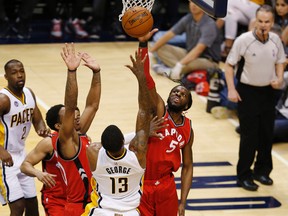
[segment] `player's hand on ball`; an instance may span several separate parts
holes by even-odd
[[[155,28],[153,29],[147,33],[147,34],[143,36],[138,38],[138,39],[140,42],[144,42],[149,41],[152,36],[160,29],[157,28]]]

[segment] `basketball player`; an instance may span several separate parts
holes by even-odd
[[[61,170],[61,164],[59,164],[57,157],[57,153],[54,149],[55,141],[58,137],[58,132],[62,124],[62,120],[65,109],[64,105],[58,104],[49,109],[46,115],[46,121],[48,126],[55,131],[52,135],[40,141],[37,145],[27,156],[21,166],[21,171],[27,175],[39,178],[37,179],[43,183],[43,187],[41,191],[42,204],[44,208],[46,215],[53,216],[64,215],[64,211],[66,203],[66,185],[62,177]],[[83,113],[80,118],[80,112],[78,108],[76,108],[75,115],[75,129],[81,134],[86,134],[91,124],[93,117],[98,109],[101,89],[100,73],[94,73],[93,71],[99,71],[99,66],[97,62],[87,54],[86,54],[81,57],[86,66],[92,70],[93,74],[90,89],[86,101],[86,105]],[[42,171],[36,169],[34,166],[40,162],[42,160]]]
[[[148,70],[144,70],[149,91],[153,98],[153,102],[157,105],[157,116],[167,118],[169,126],[161,129],[157,132],[162,135],[161,138],[157,137],[150,137],[148,141],[148,147],[146,157],[146,168],[144,178],[144,190],[139,208],[142,215],[149,216],[165,216],[169,214],[169,216],[176,216],[177,212],[181,216],[185,215],[185,207],[188,194],[191,186],[193,173],[193,162],[192,147],[194,136],[191,120],[184,116],[184,112],[192,106],[192,96],[189,90],[180,85],[173,87],[167,100],[167,106],[157,92],[153,79]],[[182,154],[181,189],[181,194],[179,203],[177,195],[173,172],[175,172],[179,169],[181,162],[181,152]],[[144,56],[148,51],[147,42],[157,29],[148,33],[146,36],[139,38],[139,49]],[[145,63],[145,68],[149,67],[148,59]]]
[[[135,59],[131,55],[132,66],[126,65],[134,74],[138,81],[139,90],[138,99],[139,108],[136,123],[136,134],[128,147],[124,145],[124,137],[120,129],[114,125],[109,125],[103,132],[101,136],[101,143],[95,144],[88,147],[87,155],[93,176],[92,180],[93,192],[99,197],[95,202],[95,206],[91,209],[88,215],[92,216],[117,215],[140,216],[137,208],[140,202],[140,198],[142,193],[142,180],[146,164],[146,157],[147,143],[149,135],[149,129],[150,121],[156,110],[149,93],[144,72],[144,63],[147,57],[142,58],[141,50],[135,53]]]
[[[0,137],[1,135],[0,144],[1,174],[0,178],[1,180],[0,200],[3,206],[8,203],[10,210],[10,214],[19,216],[24,214],[24,210],[26,215],[31,215],[35,216],[39,215],[37,197],[34,179],[20,172],[20,166],[26,156],[25,149],[25,141],[29,133],[32,123],[39,136],[45,137],[49,134],[49,129],[47,129],[41,113],[37,105],[33,91],[25,86],[26,79],[24,66],[19,60],[13,59],[6,63],[4,67],[5,71],[5,78],[8,82],[8,86],[4,88],[0,91],[0,114],[1,118],[0,123]]]
[[[62,123],[59,129],[59,137],[52,137],[52,142],[54,150],[56,150],[58,157],[58,161],[61,165],[62,177],[67,186],[66,190],[67,198],[67,202],[65,206],[64,215],[74,216],[78,216],[82,214],[86,205],[90,200],[91,187],[90,185],[91,173],[86,155],[86,148],[90,142],[89,138],[84,134],[79,134],[75,128],[75,112],[77,105],[78,89],[76,77],[77,69],[79,67],[82,57],[88,54],[83,53],[75,54],[74,43],[70,44],[66,44],[61,53],[61,55],[68,69],[65,94],[65,109],[63,108],[59,110],[59,116]],[[81,125],[81,130],[87,131],[97,111],[100,99],[100,89],[98,89],[97,96],[93,98],[93,106],[94,111],[88,115],[87,110],[84,111],[81,117],[81,122],[85,120],[86,124]],[[97,84],[94,88],[100,88],[100,68],[98,64],[98,66],[93,68],[93,75]]]

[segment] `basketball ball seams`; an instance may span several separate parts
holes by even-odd
[[[124,27],[128,30],[133,29],[131,28],[135,28],[141,25],[142,23],[150,21],[151,17],[152,19],[151,15],[149,18],[149,14],[144,10],[142,11],[140,11],[135,14],[133,14],[128,18],[126,24],[125,22]],[[137,22],[138,20],[140,24],[132,26],[134,25],[133,24]],[[142,19],[146,17],[148,16],[148,19],[146,20]],[[131,19],[131,18],[135,16],[135,18]]]
[[[129,9],[125,12],[122,18],[122,27],[126,34],[127,34],[132,37],[137,38],[146,35],[153,27],[154,22],[153,17],[150,11],[143,7],[137,6]]]

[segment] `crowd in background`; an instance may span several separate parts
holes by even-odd
[[[44,31],[50,35],[51,39],[62,39],[67,36],[81,40],[88,40],[86,39],[97,40],[102,39],[108,35],[114,37],[115,40],[125,40],[128,36],[123,32],[121,24],[118,17],[122,10],[122,1],[113,0],[109,1],[105,0],[65,0],[57,1],[35,0],[31,1],[27,0],[14,0],[10,1],[4,0],[0,0],[0,40],[5,40],[13,38],[18,39],[18,42],[26,42],[33,41],[33,36],[38,37],[34,33],[38,31]],[[183,14],[179,9],[184,0],[170,0],[166,1],[162,0],[156,0],[152,12],[155,17],[154,22],[156,27],[163,29],[169,29]]]

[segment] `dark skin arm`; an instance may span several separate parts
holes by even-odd
[[[56,182],[55,183],[54,177],[56,177],[56,175],[41,171],[35,168],[34,166],[39,163],[48,155],[52,155],[53,151],[52,142],[50,137],[46,137],[38,143],[34,149],[27,155],[20,168],[23,173],[29,176],[33,177],[37,177],[37,179],[47,186],[51,187],[55,186]]]
[[[66,85],[65,92],[65,113],[63,118],[61,127],[59,131],[60,149],[62,155],[66,158],[70,158],[74,157],[78,149],[79,145],[79,139],[78,134],[74,128],[75,110],[77,106],[78,90],[76,75],[76,71],[80,64],[81,59],[83,54],[75,54],[74,43],[70,44],[66,44],[61,53],[62,58],[66,64],[67,68],[68,68]]]
[[[156,87],[149,90],[150,94],[151,98],[152,96],[154,106],[158,107],[157,108],[156,116],[162,117],[164,114],[166,109],[165,108],[165,103],[161,97],[157,92]],[[149,41],[149,39],[159,30],[156,28],[146,34],[145,36],[137,38],[139,39],[139,42],[145,43]]]
[[[3,148],[3,146],[0,146],[0,160],[2,161],[2,165],[9,166],[13,166],[13,162],[12,157],[8,151]],[[10,108],[10,102],[9,98],[5,95],[4,94],[0,94],[0,116],[1,116],[9,112]]]
[[[194,140],[194,133],[192,129],[191,130],[191,138],[189,142],[189,143],[186,144],[182,150],[182,161],[181,180],[181,193],[180,202],[178,208],[178,210],[179,216],[184,216],[185,214],[185,208],[187,197],[189,193],[191,187],[193,175],[193,156],[192,147]]]
[[[139,108],[137,116],[136,125],[136,134],[135,138],[131,142],[129,148],[135,153],[141,167],[146,168],[146,158],[147,144],[149,136],[150,130],[150,122],[155,114],[156,108],[152,102],[152,99],[148,90],[146,83],[146,78],[144,72],[144,64],[147,56],[142,59],[142,55],[141,51],[139,52],[135,52],[135,57],[130,56],[131,61],[133,65],[126,65],[133,73],[136,77],[138,81],[138,102]]]
[[[82,59],[85,62],[84,65],[91,69],[93,73],[90,89],[87,96],[85,108],[81,116],[80,121],[80,125],[81,129],[79,133],[86,134],[89,129],[97,111],[99,107],[100,101],[101,91],[101,87],[100,66],[96,61],[96,60],[92,58],[89,54],[83,52]]]
[[[39,109],[37,104],[35,95],[33,91],[29,88],[30,91],[33,96],[33,97],[35,101],[35,107],[33,113],[33,120],[32,118],[34,128],[38,135],[42,137],[47,137],[50,132],[50,130],[51,129],[47,128],[42,115]]]
[[[95,142],[88,146],[86,151],[88,160],[89,162],[90,169],[92,172],[96,170],[97,165],[98,155],[99,151],[102,146],[101,143],[97,143]]]

